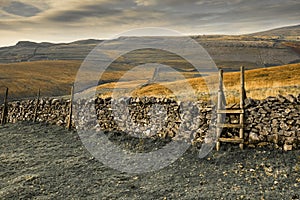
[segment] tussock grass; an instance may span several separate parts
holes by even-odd
[[[256,99],[263,99],[269,96],[275,96],[279,94],[284,95],[291,94],[296,95],[300,94],[300,63],[296,64],[293,64],[275,67],[251,70],[245,71],[245,85],[247,96]],[[210,76],[197,78],[191,78],[187,81],[196,92],[197,98],[207,100],[208,96],[206,95],[208,91],[207,83],[210,86],[213,93],[217,91],[217,84],[218,76],[215,74],[211,74]],[[239,102],[240,82],[240,72],[230,72],[228,73],[224,73],[224,83],[226,96],[228,103],[234,103]],[[138,96],[159,96],[163,95],[168,96],[172,96],[172,93],[163,86],[159,84],[154,84],[142,88],[135,92],[134,94]],[[190,91],[188,91],[186,86],[187,82],[183,81],[176,81],[164,84],[178,89],[179,92],[188,97]]]
[[[293,64],[275,67],[259,69],[251,70],[245,72],[245,84],[247,96],[256,99],[263,99],[269,96],[275,96],[279,94],[284,95],[291,94],[296,95],[300,94],[300,63],[296,64]],[[238,100],[238,95],[235,94],[239,91],[239,73],[226,73],[224,76],[225,85],[229,99],[227,100],[235,102]]]
[[[69,94],[71,85],[73,82],[76,75],[77,71],[80,66],[81,62],[79,61],[37,61],[33,62],[25,62],[6,64],[0,64],[0,89],[4,91],[4,87],[9,87],[9,98],[19,98],[35,96],[37,93],[39,88],[41,88],[41,94],[45,96],[52,96]],[[2,96],[2,92],[0,91],[0,96]]]
[[[208,87],[213,94],[217,93],[218,79],[217,74],[205,74],[201,78],[199,73],[191,72],[181,72],[185,80],[176,80],[172,71],[161,75],[156,83],[145,84],[153,74],[153,70],[135,70],[128,73],[126,77],[120,82],[116,82],[120,77],[124,76],[124,71],[108,71],[100,78],[105,82],[97,87],[97,91],[101,92],[102,97],[112,96],[114,90],[123,92],[123,94],[129,93],[133,96],[137,96],[178,97],[188,99],[193,99],[192,97],[205,100],[209,99],[208,92]],[[35,96],[40,87],[43,96],[57,96],[68,95],[70,92],[70,88],[76,77],[77,71],[81,65],[81,61],[36,61],[34,62],[27,62],[7,64],[0,64],[0,88],[3,92],[0,91],[1,98],[4,92],[4,87],[9,87],[9,94],[11,98],[23,98]],[[275,96],[279,94],[285,95],[290,94],[296,95],[300,94],[300,63],[294,64],[274,67],[250,70],[246,70],[245,75],[245,81],[247,96],[256,99],[263,99],[269,96]],[[228,103],[239,102],[240,78],[240,72],[229,72],[224,74],[224,84]],[[87,72],[82,79],[88,81],[90,80],[89,73]],[[171,92],[176,90],[178,94]],[[90,91],[95,90],[92,87]]]

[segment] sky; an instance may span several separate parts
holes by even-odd
[[[69,42],[84,39],[108,39],[113,37],[117,34],[133,29],[148,27],[159,27],[166,28],[177,31],[185,35],[220,34],[240,34],[251,33],[279,27],[300,24],[300,0],[0,0],[0,46],[4,46],[15,45],[18,41],[53,42]]]

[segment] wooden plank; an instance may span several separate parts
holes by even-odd
[[[243,139],[237,138],[219,138],[220,143],[221,142],[236,143],[242,143],[245,141]]]
[[[229,128],[238,128],[242,129],[243,127],[243,125],[241,124],[219,124],[215,125],[218,127]]]
[[[69,112],[69,116],[67,125],[67,129],[70,130],[71,130],[72,126],[72,119],[73,107],[72,109],[73,105],[74,93],[74,86],[72,86],[71,89],[71,94],[70,103],[69,107],[70,105]]]
[[[1,125],[5,125],[3,124],[7,123],[8,107],[7,98],[8,100],[8,88],[6,88],[6,90],[4,100],[4,104],[2,112]]]
[[[217,113],[220,114],[240,114],[244,113],[244,110],[237,110],[231,109],[227,109],[225,110],[217,110]]]
[[[229,109],[236,109],[234,108],[238,109],[238,107],[237,103],[233,103],[233,104],[226,105],[226,107],[224,108]]]
[[[38,91],[36,105],[35,106],[34,113],[34,117],[33,121],[36,122],[37,117],[38,107],[40,99],[40,88]]]

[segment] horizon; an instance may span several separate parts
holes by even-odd
[[[183,2],[179,0],[167,0],[163,2],[159,2],[156,0],[130,0],[116,1],[102,0],[90,1],[68,0],[59,2],[52,0],[39,1],[33,0],[0,0],[0,24],[2,28],[0,31],[1,36],[0,47],[13,46],[19,41],[45,42],[58,43],[67,43],[80,40],[93,39],[101,40],[105,39],[109,39],[123,32],[133,29],[148,27],[164,28],[174,30],[181,33],[186,36],[201,35],[242,35],[265,31],[283,27],[300,25],[300,16],[299,12],[300,2],[292,0],[277,0],[272,2],[260,0],[249,1],[243,0],[219,0],[215,1],[195,0],[188,0]]]
[[[66,44],[74,42],[90,40],[100,40],[98,41],[105,40],[109,40],[113,38],[113,35],[112,38],[80,38],[72,40],[53,41],[47,40],[40,41],[38,40],[21,40],[17,41],[13,44],[6,45],[2,46],[0,44],[0,48],[3,48],[17,45],[20,42],[27,42],[40,43],[44,43],[61,44],[66,43]],[[292,24],[290,25],[277,27],[271,28],[273,29],[260,30],[256,32],[252,32],[239,34],[224,34],[220,33],[202,34],[192,34],[182,35],[185,36],[189,37],[198,36],[240,36],[245,35],[258,33],[262,32],[269,31],[282,28],[286,28],[296,26],[300,26],[300,24]],[[127,36],[130,37],[149,37],[149,35],[130,35],[132,36]],[[172,35],[158,35],[153,37],[167,36],[165,37],[172,37]],[[119,37],[123,37],[125,36],[121,36]],[[174,37],[178,37],[180,36],[176,36]]]

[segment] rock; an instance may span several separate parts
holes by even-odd
[[[294,144],[297,139],[295,136],[291,136],[293,137],[286,137],[285,140],[285,144],[291,145]]]
[[[278,144],[279,138],[278,134],[274,134],[272,135],[268,135],[267,137],[267,141],[270,142],[275,143],[273,144]]]
[[[254,144],[259,142],[260,140],[257,134],[253,132],[252,131],[249,135],[249,141],[250,143],[254,143]]]
[[[285,97],[281,95],[277,95],[277,99],[282,103],[286,102],[286,98]]]
[[[261,142],[257,144],[257,146],[262,147],[269,145],[269,143],[267,142]]]
[[[293,95],[289,94],[291,95],[287,95],[286,98],[289,102],[293,103],[297,102],[297,97],[296,99]]]
[[[285,152],[286,151],[291,151],[293,147],[293,145],[284,144],[283,148]]]

